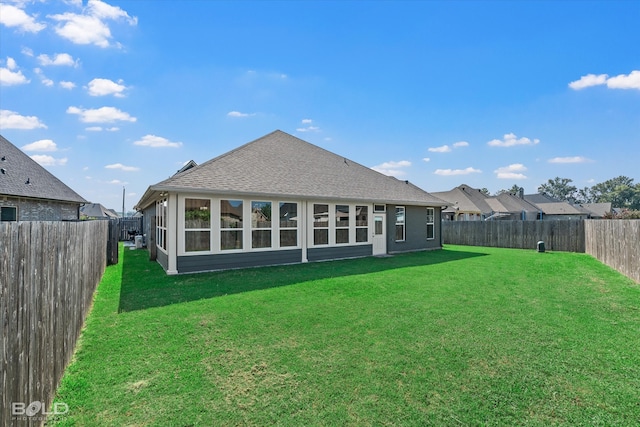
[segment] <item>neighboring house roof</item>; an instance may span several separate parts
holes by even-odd
[[[584,203],[579,205],[590,213],[592,217],[603,217],[607,214],[611,213],[612,209],[611,203]]]
[[[536,205],[542,210],[544,214],[549,215],[586,215],[586,213],[577,209],[573,206],[567,202],[555,202],[553,203],[537,203]]]
[[[86,203],[87,201],[40,165],[6,139],[0,135],[0,194],[14,196],[79,203]]]
[[[448,191],[438,192],[433,192],[432,194],[437,197],[447,201],[449,205],[445,212],[452,212],[454,211],[472,213],[470,212],[483,213],[490,213],[493,209],[487,204],[486,200],[487,196],[478,189],[476,189],[465,184],[463,184]]]
[[[500,210],[494,209],[494,211],[505,212],[511,212],[513,213],[525,211],[528,212],[538,212],[539,210],[535,205],[520,197],[510,193],[501,193],[501,194],[487,199],[487,204],[492,200],[497,200],[504,208],[504,210]]]
[[[105,218],[114,219],[119,218],[117,214],[98,203],[90,203],[86,204],[80,208],[80,213],[85,216],[91,218]]]
[[[197,164],[194,160],[190,160],[180,169],[174,175],[174,176],[178,174],[188,170],[196,166],[197,166]]]
[[[560,202],[561,200],[556,199],[550,196],[545,193],[534,193],[536,194],[532,194],[524,195],[524,199],[531,203],[536,204],[536,205],[540,203],[549,203]]]
[[[258,195],[269,197],[297,199],[336,200],[407,204],[427,206],[446,206],[448,203],[407,182],[385,175],[281,131],[277,130],[256,140],[149,187],[137,205],[137,209],[143,209],[155,200],[157,193],[165,191],[196,192],[236,195]]]

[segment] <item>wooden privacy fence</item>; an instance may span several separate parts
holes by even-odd
[[[586,252],[602,262],[640,283],[640,220],[593,220],[585,222]]]
[[[443,242],[450,244],[528,249],[535,249],[539,240],[545,241],[545,249],[558,251],[585,252],[584,220],[515,221],[511,220],[497,220],[495,221],[442,221],[442,228]]]
[[[105,269],[106,259],[107,221],[86,221],[82,222],[0,222],[0,359],[0,426],[42,424],[45,412],[51,412],[51,402],[64,370],[72,355],[96,288]],[[25,408],[31,411],[26,413],[33,416],[25,416]]]
[[[133,240],[135,235],[143,233],[143,217],[127,217],[125,218],[118,218],[117,221],[119,228],[119,239],[122,241]]]

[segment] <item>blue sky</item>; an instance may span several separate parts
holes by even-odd
[[[636,1],[408,1],[283,1],[88,1],[0,0],[0,132],[86,199],[120,210],[122,205],[122,187],[126,188],[126,210],[131,210],[148,186],[168,177],[190,159],[200,163],[278,129],[380,171],[412,182],[428,191],[444,191],[463,183],[495,192],[518,184],[528,193],[555,176],[570,178],[579,189],[623,174],[640,181],[640,2]]]

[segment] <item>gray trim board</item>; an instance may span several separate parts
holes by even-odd
[[[163,252],[162,250],[158,249],[157,252],[156,259],[158,263],[162,266],[165,271],[168,269],[168,255]]]
[[[216,254],[184,256],[177,256],[177,267],[178,273],[187,273],[218,270],[263,266],[300,263],[302,259],[302,249],[292,249],[290,250],[249,252]]]
[[[368,245],[346,246],[319,248],[309,248],[307,252],[308,261],[322,261],[327,260],[351,258],[371,256],[373,245]]]

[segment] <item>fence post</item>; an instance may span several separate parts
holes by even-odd
[[[109,220],[108,230],[107,237],[107,265],[114,265],[118,263],[118,247],[119,225],[118,221],[114,220]]]

